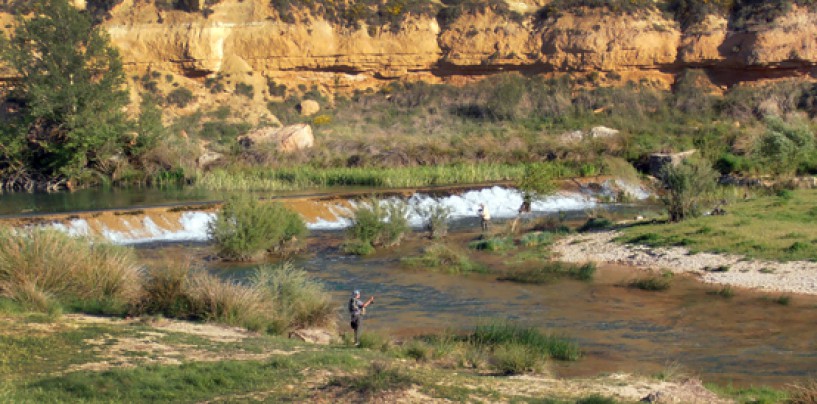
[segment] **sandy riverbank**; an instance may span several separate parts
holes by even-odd
[[[725,284],[771,292],[799,293],[817,295],[817,263],[805,261],[778,262],[747,259],[741,256],[735,255],[704,253],[692,254],[686,249],[680,247],[654,248],[645,246],[622,244],[612,240],[621,234],[615,231],[574,235],[560,240],[554,245],[553,250],[562,260],[570,262],[586,262],[613,263],[654,270],[664,269],[677,273],[689,273],[700,277],[704,282],[716,284]],[[712,270],[720,267],[728,267],[726,271]]]

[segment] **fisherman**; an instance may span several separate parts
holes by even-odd
[[[486,206],[482,203],[479,208],[478,211],[481,221],[481,225],[482,231],[486,231],[488,228],[491,218],[490,214]]]
[[[360,343],[359,336],[362,319],[365,314],[366,307],[374,302],[374,296],[371,296],[365,303],[360,300],[361,295],[359,290],[354,290],[349,302],[349,307],[348,307],[351,317],[351,327],[354,332],[354,345],[359,347]]]

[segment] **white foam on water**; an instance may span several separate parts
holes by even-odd
[[[426,210],[436,206],[442,206],[449,209],[451,218],[476,217],[480,204],[485,204],[493,218],[504,219],[515,217],[523,200],[523,193],[515,189],[496,186],[489,188],[467,191],[461,194],[437,197],[426,194],[416,194],[405,201],[408,209],[407,218],[410,226],[417,228],[422,227]],[[158,225],[148,217],[138,219],[131,217],[123,224],[127,231],[116,231],[106,228],[101,229],[101,236],[113,243],[126,245],[153,242],[180,241],[208,241],[207,227],[215,218],[215,213],[191,211],[182,213],[179,220],[181,229],[166,229]],[[572,211],[593,208],[596,204],[595,198],[577,193],[559,193],[543,199],[534,201],[531,207],[534,212]],[[367,204],[360,201],[349,201],[350,208],[339,204],[328,207],[334,219],[320,219],[306,224],[309,230],[341,230],[351,226],[354,210]],[[75,236],[91,236],[91,230],[86,220],[76,219],[65,224],[55,223],[49,226]],[[404,201],[397,197],[384,199],[381,203],[391,203]]]

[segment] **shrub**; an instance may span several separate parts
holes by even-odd
[[[413,339],[402,347],[403,351],[406,356],[410,358],[414,359],[418,361],[426,361],[430,359],[432,355],[432,348],[429,344],[424,341]]]
[[[103,243],[90,243],[87,239],[75,238],[57,230],[35,229],[29,231],[0,229],[0,281],[0,294],[33,309],[45,311],[52,310],[56,307],[70,305],[82,302],[86,305],[101,307],[103,312],[123,313],[129,304],[136,302],[141,292],[139,276],[139,268],[132,250]]]
[[[410,266],[438,269],[442,272],[455,274],[473,272],[486,272],[485,268],[473,262],[467,255],[444,244],[434,244],[424,249],[423,255],[416,257],[407,257],[400,260],[404,263]]]
[[[817,379],[812,378],[802,383],[798,383],[791,386],[789,390],[789,403],[794,404],[804,404],[817,402]]]
[[[151,267],[146,271],[143,282],[144,294],[138,310],[142,313],[159,314],[172,318],[188,318],[190,314],[190,303],[187,295],[188,279],[191,269],[189,262],[172,262],[171,265]]]
[[[815,148],[814,135],[806,124],[789,124],[777,117],[770,117],[765,120],[767,131],[756,143],[754,152],[758,157],[763,166],[768,172],[777,175],[793,174],[801,164],[811,156]]]
[[[359,251],[369,253],[373,252],[375,246],[391,247],[399,244],[404,236],[409,230],[406,205],[402,203],[382,203],[374,199],[368,204],[361,207],[355,212],[353,223],[348,232],[348,238],[345,250],[349,252]]]
[[[593,263],[587,263],[580,265],[573,264],[556,261],[546,262],[545,266],[534,268],[517,270],[512,273],[498,279],[524,283],[540,284],[550,282],[556,278],[563,277],[568,277],[579,280],[586,281],[592,280],[597,266]]]
[[[183,87],[179,87],[174,89],[167,95],[166,100],[169,104],[174,105],[180,108],[186,107],[194,98],[193,93],[188,89]]]
[[[727,285],[722,287],[718,290],[711,293],[713,294],[728,299],[734,297],[735,293],[733,289],[730,285]]]
[[[268,252],[278,252],[282,251],[298,238],[306,234],[306,227],[302,218],[296,213],[290,211],[279,203],[261,203],[255,198],[248,196],[239,196],[231,198],[224,204],[214,220],[208,227],[208,233],[215,242],[220,256],[234,260],[250,260]]]
[[[791,296],[787,295],[782,295],[774,299],[774,302],[781,305],[786,306],[788,306],[791,302]]]
[[[438,239],[446,236],[448,232],[451,210],[450,208],[439,205],[434,205],[429,207],[421,212],[425,222],[425,229],[429,232],[429,236],[434,239]]]
[[[699,159],[688,159],[677,165],[668,164],[662,168],[658,176],[664,189],[661,199],[667,207],[670,221],[677,222],[686,218],[699,216],[702,212],[702,205],[710,196],[716,185],[716,173],[707,161]]]
[[[274,320],[273,327],[270,331],[279,332],[293,328],[317,326],[332,326],[334,316],[334,307],[330,296],[326,293],[321,284],[311,279],[307,272],[294,266],[289,261],[276,266],[263,266],[258,268],[251,283],[271,299]]]
[[[648,291],[663,291],[669,289],[671,285],[673,277],[671,272],[667,272],[659,275],[651,275],[633,280],[629,284],[630,287]]]

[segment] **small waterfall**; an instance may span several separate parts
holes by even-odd
[[[74,236],[101,237],[111,242],[122,245],[152,242],[183,241],[206,241],[208,224],[215,218],[215,210],[198,210],[177,211],[165,208],[150,208],[143,210],[124,212],[101,212],[80,216],[72,215],[62,220],[56,220],[46,225]],[[383,199],[381,203],[406,202],[408,209],[408,219],[411,226],[417,228],[423,225],[423,211],[435,206],[443,206],[449,209],[452,219],[476,217],[479,204],[485,204],[493,218],[502,219],[515,217],[523,200],[523,194],[515,189],[496,186],[489,188],[470,190],[457,195],[435,196],[424,193],[417,193],[407,198],[391,197]],[[339,230],[349,227],[355,209],[367,202],[357,200],[333,199],[320,200],[302,199],[281,200],[285,205],[303,216],[310,230]],[[591,196],[579,193],[561,192],[532,203],[532,210],[540,213],[583,210],[596,206],[596,200]]]

